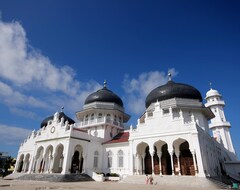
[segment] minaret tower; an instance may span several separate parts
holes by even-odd
[[[231,152],[235,153],[235,151],[233,147],[231,138],[230,134],[229,129],[231,126],[230,122],[227,121],[224,113],[224,109],[225,103],[222,99],[222,97],[217,90],[212,89],[211,86],[211,82],[210,85],[210,89],[206,94],[206,98],[205,98],[207,102],[206,102],[205,106],[210,108],[214,114],[216,116],[215,117],[211,119],[211,123],[209,124],[209,128],[212,130],[213,134],[213,136],[218,142],[223,144],[225,148]]]

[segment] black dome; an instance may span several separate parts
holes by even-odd
[[[73,124],[76,122],[74,120],[67,116],[62,112],[59,113],[59,118],[60,120],[63,116],[64,120],[64,122],[67,121],[70,123],[68,124]],[[42,121],[40,128],[42,128],[47,125],[48,121],[53,120],[54,116],[49,116],[51,117],[48,117]]]
[[[202,102],[202,97],[199,91],[195,88],[191,86],[186,84],[176,83],[172,81],[168,81],[165,85],[160,86],[151,91],[148,95],[146,99],[145,104],[146,108],[153,102],[165,100],[173,98],[179,98],[196,99]]]
[[[86,99],[84,104],[88,104],[94,102],[106,102],[115,103],[120,106],[123,107],[123,103],[120,97],[119,97],[110,90],[107,89],[105,85],[103,88],[89,95]]]

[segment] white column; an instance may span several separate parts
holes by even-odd
[[[78,168],[79,172],[80,174],[80,169],[82,166],[82,161],[81,163],[82,159],[82,152],[79,152],[79,163],[80,161],[79,166],[79,170]]]
[[[159,168],[160,174],[158,175],[162,175],[162,171],[161,162],[162,152],[158,152],[157,154],[159,159]]]
[[[151,153],[151,157],[152,167],[152,173],[154,176],[154,153],[155,152]]]
[[[48,160],[48,161],[47,173],[50,173],[51,172],[52,160],[52,155],[50,153]]]
[[[134,171],[134,162],[133,147],[133,143],[131,140],[129,143],[130,147],[129,145],[130,149],[129,154],[129,167],[130,169],[129,174],[132,175],[133,175]]]
[[[139,175],[139,165],[140,165],[139,161],[140,157],[139,154],[136,154],[137,164],[137,175]]]
[[[194,166],[195,174],[196,176],[197,174],[197,166],[195,156],[195,151],[191,151],[193,159]]]
[[[172,175],[176,175],[174,173],[174,168],[173,155],[173,153],[175,152],[171,151],[169,152],[171,161],[172,171]]]
[[[83,160],[84,158],[83,163],[83,173],[86,173],[87,161],[87,153],[83,153]]]
[[[145,161],[144,161],[146,154],[144,154],[146,153],[142,154],[141,159],[142,157],[142,163],[141,161],[142,165],[142,170],[141,174],[144,174],[145,172]]]
[[[181,175],[180,162],[180,158],[179,160],[180,155],[180,151],[176,152],[175,153],[176,157],[177,157],[178,171],[178,175]]]
[[[63,154],[62,152],[63,156],[62,171],[61,174],[68,174],[70,173],[69,169],[70,169],[69,167],[71,159],[70,152],[71,154],[70,147],[70,139],[67,139],[64,147],[64,151]]]

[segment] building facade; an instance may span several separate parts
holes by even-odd
[[[235,177],[240,176],[235,171],[227,169],[227,162],[238,162],[233,146],[229,129],[231,125],[226,119],[223,108],[225,104],[217,90],[212,89],[206,93],[206,104],[204,104],[200,92],[195,88],[189,85],[180,83],[175,83],[169,76],[169,81],[164,85],[158,87],[152,90],[146,98],[146,109],[143,114],[139,117],[136,127],[130,126],[130,129],[125,130],[124,126],[128,121],[130,117],[125,111],[122,100],[113,92],[107,88],[105,83],[103,88],[91,94],[86,98],[85,103],[81,111],[76,112],[77,123],[62,112],[58,112],[43,121],[39,130],[33,131],[21,145],[19,149],[15,171],[13,172],[32,173],[59,173],[63,174],[76,173],[85,173],[94,178],[94,174],[99,173],[116,173],[121,176],[126,175],[141,175],[145,174],[162,175],[188,175],[202,177],[209,177],[230,175]]]

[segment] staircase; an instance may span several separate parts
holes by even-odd
[[[58,182],[74,182],[89,181],[93,181],[92,177],[91,179],[87,174],[25,174],[17,176],[12,176],[12,179],[23,180],[30,180],[41,181]]]
[[[4,177],[4,180],[11,180],[16,179],[24,175],[27,175],[24,173],[12,173]]]
[[[220,181],[218,181],[220,180],[216,178],[212,178],[208,177],[207,179],[213,183],[220,189],[230,189],[228,188],[230,184],[230,187],[232,183],[230,182],[224,183]]]
[[[190,176],[167,176],[153,175],[153,184],[169,187],[172,186],[184,187],[189,188],[204,188],[223,189],[227,189],[228,187],[228,185],[214,179],[202,177]],[[141,184],[145,184],[145,180],[146,176],[144,175],[130,175],[119,181],[122,183],[130,183]]]

